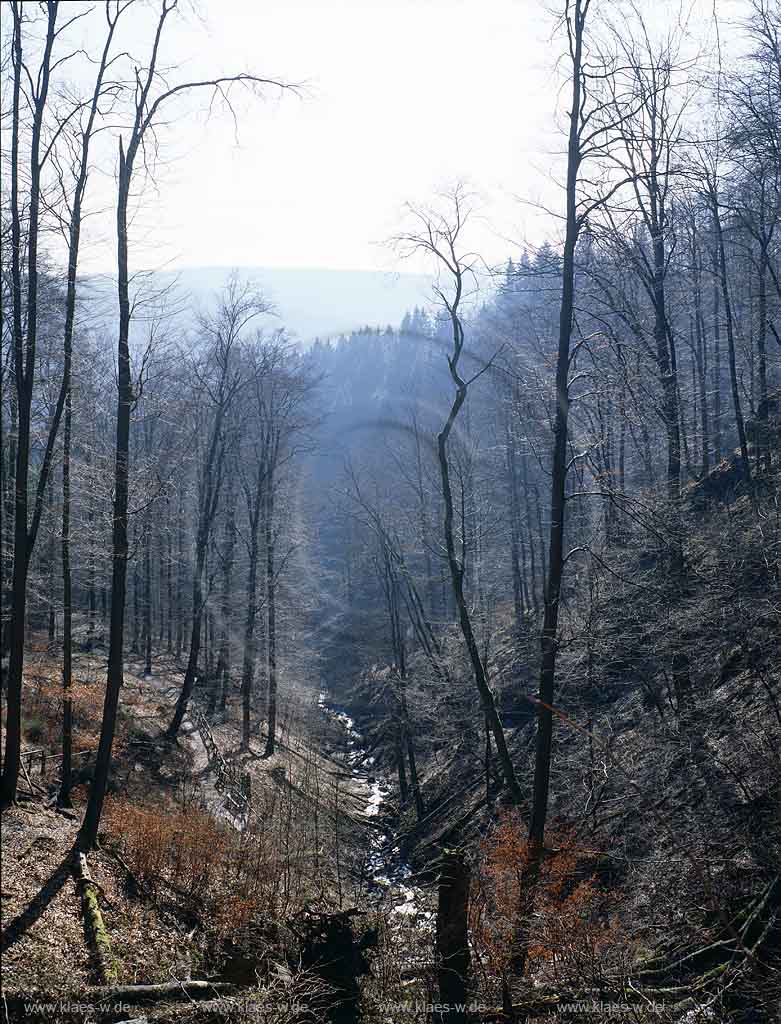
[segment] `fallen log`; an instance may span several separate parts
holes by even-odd
[[[85,854],[77,851],[74,863],[74,868],[78,884],[81,891],[83,914],[88,926],[88,931],[91,939],[100,982],[104,985],[109,985],[117,979],[117,964],[112,955],[109,937],[101,911],[98,897],[99,887],[91,877]]]
[[[239,991],[239,986],[226,982],[214,982],[206,980],[188,980],[184,981],[134,985],[111,985],[97,986],[87,990],[89,998],[96,1003],[126,1003],[131,1005],[162,1000],[181,1000],[205,999]]]
[[[31,790],[31,792],[34,796],[35,790],[41,793],[45,793],[46,792],[45,788],[32,782],[27,769],[24,763],[24,756],[22,756],[20,760],[20,767]]]
[[[127,1007],[158,1002],[196,1001],[224,997],[230,995],[246,997],[251,993],[258,991],[256,986],[244,987],[229,983],[197,980],[154,984],[92,986],[68,992],[51,992],[35,991],[33,1003],[30,991],[6,991],[3,995],[4,1020],[23,1020],[48,1022],[52,1020],[50,1006],[60,1006],[63,1021],[81,1022],[84,1018],[80,1008],[89,1004],[98,1014],[98,1019],[104,1019],[101,1014],[109,1012],[111,1020],[115,1019],[115,1009],[120,1003]],[[36,1013],[34,1006],[43,1007],[42,1012]],[[74,1013],[69,1014],[66,1009],[71,1004]],[[142,1017],[134,1019],[143,1021],[148,1018]]]
[[[709,982],[725,971],[728,965],[723,963],[690,985],[666,987],[636,987],[629,982],[625,985],[611,989],[576,991],[541,991],[531,993],[525,998],[512,1002],[512,1013],[508,1012],[509,1008],[494,1007],[481,1011],[479,1015],[480,1024],[506,1024],[510,1021],[549,1014],[561,1015],[573,1012],[591,1015],[608,1007],[609,1012],[627,1011],[631,1008],[641,1009],[655,1003],[664,1003],[677,1010],[699,1006],[698,995]]]

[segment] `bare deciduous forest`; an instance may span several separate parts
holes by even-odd
[[[167,135],[200,111],[241,124],[272,98],[280,111],[312,102],[306,84],[250,69],[213,72],[207,51],[173,66],[166,50],[186,12],[177,1],[9,2],[2,9],[2,610],[3,1020],[380,1024],[630,1020],[639,1024],[770,1024],[781,1015],[781,12],[778,0],[717,1],[694,30],[692,9],[602,0],[558,0],[546,14],[557,94],[538,99],[559,127],[560,172],[545,239],[507,244],[499,262],[474,245],[482,198],[464,178],[408,200],[386,245],[396,262],[429,275],[429,297],[390,325],[374,323],[340,335],[301,340],[284,322],[259,273],[225,271],[220,287],[200,296],[148,266],[138,222],[151,195],[165,208],[166,190]],[[115,262],[101,274],[85,269],[99,216]]]

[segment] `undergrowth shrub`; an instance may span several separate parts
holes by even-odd
[[[279,851],[269,844],[259,826],[240,833],[217,820],[209,811],[191,802],[185,807],[161,800],[141,805],[122,798],[108,798],[103,818],[104,841],[115,846],[135,876],[155,898],[176,896],[190,915],[195,915],[205,935],[208,949],[207,956],[213,966],[235,971],[237,963],[243,962],[251,983],[257,967],[263,975],[276,954],[281,951],[276,923],[294,911],[295,903],[281,897]],[[308,893],[302,887],[297,898],[304,901]]]
[[[607,972],[614,978],[623,973],[623,965],[629,962],[630,942],[597,878],[595,866],[602,852],[584,845],[568,830],[551,830],[546,837],[546,851],[541,870],[531,922],[521,922],[522,887],[529,851],[525,825],[517,811],[507,812],[482,842],[471,896],[470,923],[478,968],[489,987],[509,972],[512,950],[523,923],[528,929],[528,971],[542,981],[595,988],[605,983]]]
[[[119,799],[107,801],[103,827],[121,847],[134,873],[152,890],[156,890],[163,880],[191,899],[202,899],[229,875],[231,838],[223,827],[205,810],[192,806],[185,812],[162,803],[142,806]]]

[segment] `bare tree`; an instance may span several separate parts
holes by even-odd
[[[699,147],[698,164],[693,173],[699,180],[699,188],[711,215],[715,240],[714,268],[722,305],[726,330],[728,363],[732,398],[743,472],[749,492],[753,494],[753,483],[748,451],[748,442],[740,391],[732,298],[730,291],[723,219],[725,205],[720,193],[718,146],[714,149]]]
[[[672,211],[673,187],[681,170],[681,160],[675,155],[683,149],[683,118],[687,105],[687,73],[692,63],[682,59],[679,52],[684,28],[672,29],[660,45],[654,42],[638,8],[632,7],[633,26],[625,19],[612,32],[623,64],[621,74],[613,74],[613,82],[624,85],[620,90],[614,87],[610,112],[615,123],[617,136],[608,156],[629,181],[635,209],[641,218],[642,232],[629,230],[626,223],[617,224],[614,214],[606,213],[622,253],[627,256],[653,307],[653,350],[663,397],[661,412],[667,439],[667,484],[669,501],[676,502],[680,496],[681,468],[681,418],[675,336],[669,311],[666,283],[675,236]],[[627,206],[621,203],[619,215],[627,216]]]
[[[173,717],[166,734],[170,740],[176,737],[187,709],[196,679],[201,645],[201,631],[205,604],[204,583],[204,569],[222,489],[227,453],[235,442],[230,415],[240,391],[250,383],[240,359],[240,344],[243,331],[259,316],[269,312],[271,306],[250,284],[241,282],[235,274],[229,280],[215,316],[201,318],[200,330],[207,347],[203,371],[196,370],[200,389],[208,396],[209,406],[206,412],[207,428],[202,460],[199,469],[199,496],[192,592],[192,620],[188,661],[184,679]]]
[[[258,413],[265,426],[264,532],[266,571],[266,637],[268,694],[267,711],[267,739],[264,756],[268,757],[274,754],[276,747],[278,688],[277,624],[277,587],[280,574],[284,568],[289,552],[280,559],[278,549],[282,529],[276,500],[286,472],[292,461],[307,443],[307,429],[314,420],[308,404],[316,382],[306,373],[284,338],[280,337],[268,354],[266,374],[258,380],[255,392]],[[297,540],[291,537],[291,545]]]
[[[63,497],[62,522],[63,632],[63,716],[61,785],[58,799],[61,805],[70,806],[72,742],[72,589],[70,551],[70,512],[71,493],[70,470],[72,422],[72,394],[71,377],[73,336],[76,305],[77,275],[83,205],[89,171],[90,144],[95,131],[99,104],[104,95],[104,78],[112,62],[110,53],[116,27],[121,15],[135,0],[128,0],[123,4],[118,4],[112,14],[111,4],[106,4],[107,29],[105,42],[98,66],[93,94],[87,110],[86,124],[72,133],[72,177],[75,182],[70,200],[65,175],[60,172],[59,181],[61,191],[62,227],[68,238],[68,266],[63,350],[64,358],[62,385],[65,418],[63,441],[62,489]],[[54,419],[59,418],[59,402]],[[110,90],[113,94],[117,87],[111,84]]]
[[[565,534],[568,427],[570,399],[571,344],[575,306],[575,258],[577,242],[587,216],[580,188],[581,167],[586,152],[592,143],[588,139],[590,114],[584,82],[586,28],[591,0],[566,0],[563,21],[566,30],[571,69],[569,73],[571,94],[568,121],[565,236],[562,263],[562,287],[559,314],[558,345],[556,369],[553,450],[552,456],[548,572],[545,586],[537,717],[536,749],[528,852],[521,885],[520,930],[516,937],[513,965],[519,975],[524,973],[528,952],[526,929],[534,904],[543,854],[543,847],[549,800],[560,601],[565,559],[564,544]],[[509,995],[505,990],[505,1004],[510,1007]]]
[[[484,366],[470,379],[463,378],[459,365],[464,351],[464,330],[461,309],[468,277],[472,272],[475,257],[462,251],[462,233],[469,216],[468,200],[463,187],[457,186],[443,197],[448,207],[447,213],[410,208],[419,229],[398,235],[396,242],[406,253],[422,252],[434,258],[441,269],[449,278],[451,289],[446,291],[444,286],[436,285],[436,294],[446,310],[452,333],[452,347],[447,356],[448,369],[455,391],[446,420],[437,438],[437,445],[444,510],[444,535],[452,586],[462,634],[466,645],[475,682],[488,725],[494,737],[505,782],[514,803],[521,804],[522,795],[488,678],[487,669],[479,648],[464,590],[465,554],[463,542],[461,556],[457,552],[454,518],[455,514],[448,446],[454,426],[467,397],[469,388],[488,367]]]
[[[168,88],[158,70],[160,44],[168,18],[177,6],[177,0],[162,0],[148,65],[145,70],[136,69],[133,119],[126,148],[120,136],[117,210],[119,327],[118,338],[118,392],[112,549],[113,555],[111,614],[106,694],[96,768],[84,821],[79,836],[81,849],[90,849],[95,842],[108,780],[116,717],[123,677],[124,624],[128,545],[128,514],[129,436],[131,409],[134,398],[130,364],[129,333],[131,316],[128,261],[128,211],[135,161],[147,138],[154,134],[161,110],[177,95],[204,88],[224,97],[232,85],[244,85],[251,89],[272,85],[282,88],[281,83],[246,74],[182,83]],[[186,706],[186,698],[177,704],[177,711],[168,732],[176,735]],[[195,679],[192,669],[190,687]]]
[[[101,100],[115,87],[105,84],[105,75],[112,62],[110,52],[117,20],[133,0],[113,6],[106,4],[107,29],[103,50],[97,62],[93,91],[87,100],[68,98],[67,109],[52,111],[50,97],[52,73],[69,60],[72,54],[54,60],[55,44],[81,13],[58,25],[59,3],[49,0],[45,6],[46,31],[37,74],[31,75],[23,42],[28,16],[21,3],[10,3],[13,22],[12,45],[11,185],[10,189],[13,358],[18,422],[15,450],[15,491],[10,663],[8,673],[7,731],[0,798],[3,807],[14,802],[20,763],[24,638],[28,571],[42,517],[58,433],[64,409],[70,409],[70,372],[82,212],[89,169],[89,154]],[[29,497],[30,432],[35,383],[39,309],[39,236],[46,203],[42,187],[44,169],[55,161],[62,202],[56,218],[67,242],[68,262],[63,349],[63,371],[58,396],[49,425],[30,518]],[[20,145],[26,129],[21,109],[23,98],[30,114],[29,138],[28,193],[23,201],[20,195]],[[57,145],[63,138],[73,160],[69,176],[57,158]],[[23,304],[22,267],[23,218],[26,222],[26,296]],[[70,685],[70,667],[66,663],[63,678],[66,691]],[[84,126],[74,131],[72,126],[86,113]]]

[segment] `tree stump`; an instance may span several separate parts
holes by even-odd
[[[438,901],[436,925],[436,957],[438,974],[440,1010],[435,1011],[433,1018],[436,1024],[463,1024],[467,1016],[465,1008],[468,1001],[468,987],[470,967],[470,955],[468,941],[468,906],[470,883],[470,869],[462,853],[445,849],[442,854],[442,864],[438,886]]]
[[[360,1016],[358,977],[369,973],[369,965],[363,951],[378,944],[376,930],[370,929],[360,939],[356,938],[351,919],[361,914],[357,909],[334,913],[320,913],[306,910],[289,924],[301,942],[301,966],[314,970],[331,989],[327,1009],[327,1018],[330,1024],[357,1024]]]

